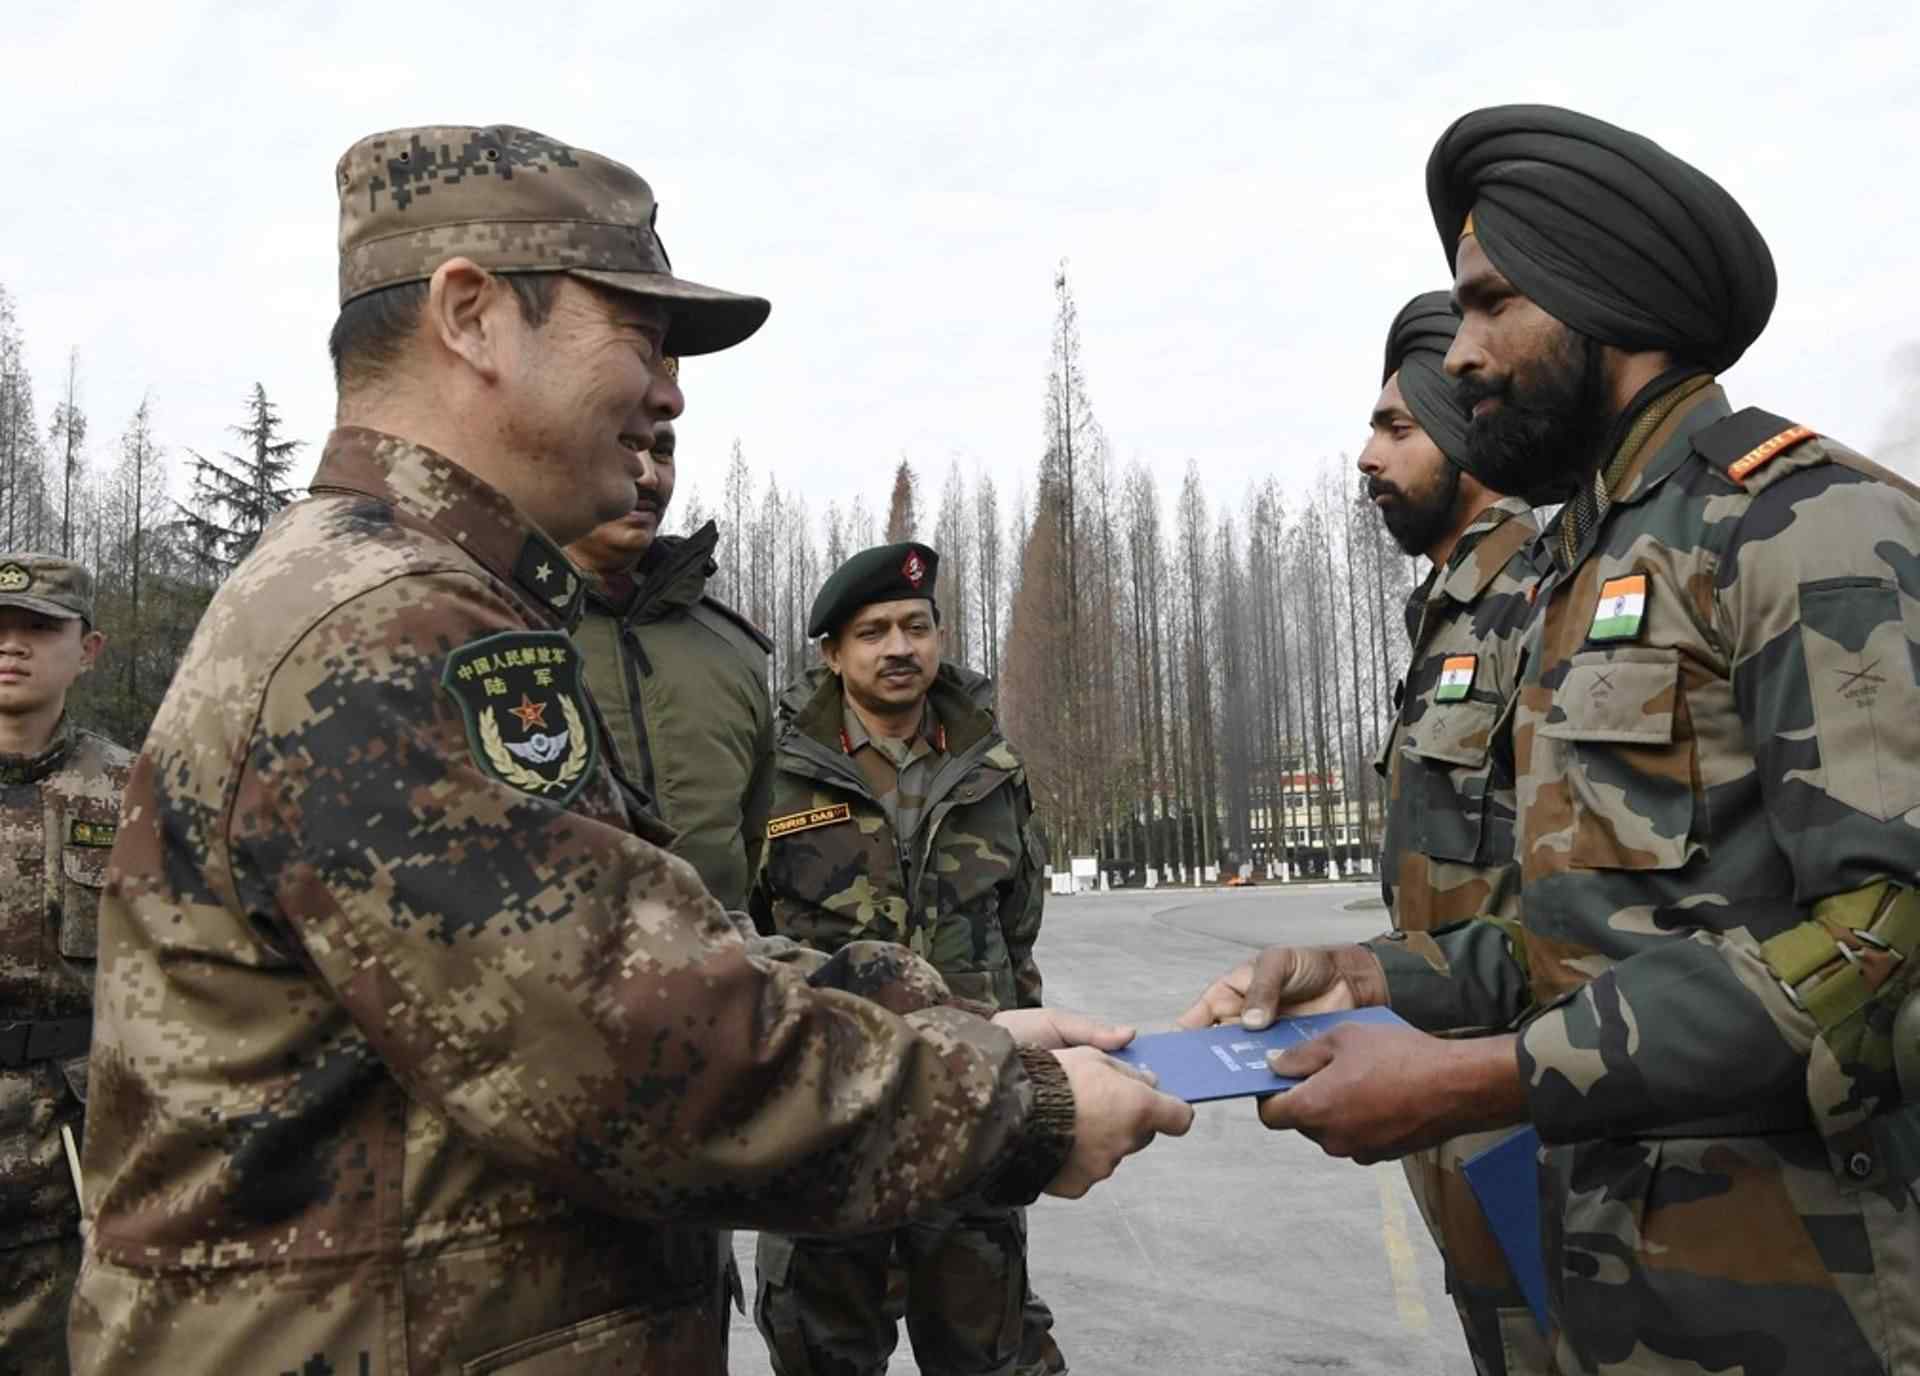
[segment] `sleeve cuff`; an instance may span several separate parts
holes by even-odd
[[[1073,1147],[1075,1114],[1074,1096],[1064,1070],[1051,1052],[1021,1047],[1017,1052],[1031,1087],[1032,1098],[1028,1116],[1018,1139],[983,1190],[984,1200],[991,1207],[1023,1206],[1032,1203],[1063,1168]]]

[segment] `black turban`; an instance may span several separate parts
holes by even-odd
[[[1470,212],[1475,235],[1489,260],[1518,290],[1558,320],[1593,339],[1625,350],[1670,350],[1677,362],[1721,370],[1735,362],[1763,330],[1776,300],[1776,272],[1765,241],[1737,203],[1713,180],[1645,138],[1579,113],[1548,106],[1512,105],[1477,110],[1458,119],[1437,142],[1427,166],[1428,201],[1451,263]]]
[[[1414,418],[1448,460],[1467,471],[1469,413],[1458,402],[1454,385],[1446,376],[1441,365],[1460,325],[1447,291],[1433,291],[1416,296],[1397,314],[1387,340],[1382,383],[1398,372],[1400,392]]]

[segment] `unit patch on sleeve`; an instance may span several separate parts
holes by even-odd
[[[840,803],[770,819],[767,825],[767,838],[771,840],[797,832],[847,821],[851,818],[850,804]]]
[[[1589,641],[1598,642],[1634,640],[1639,636],[1647,602],[1648,580],[1646,574],[1634,574],[1606,580],[1603,584],[1588,636]]]
[[[1440,675],[1434,696],[1434,701],[1444,703],[1466,700],[1469,695],[1477,668],[1477,656],[1472,654],[1447,656],[1443,661]]]
[[[530,795],[564,806],[582,790],[597,755],[597,740],[589,719],[578,654],[568,638],[558,631],[513,631],[488,636],[461,647],[448,656],[441,683],[462,709],[473,759],[482,772]]]

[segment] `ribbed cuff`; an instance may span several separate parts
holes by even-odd
[[[1032,1203],[1062,1170],[1073,1148],[1075,1107],[1071,1086],[1058,1059],[1049,1051],[1020,1047],[1017,1053],[1032,1086],[1032,1105],[1019,1137],[982,1192],[985,1202],[992,1207],[1023,1206]]]

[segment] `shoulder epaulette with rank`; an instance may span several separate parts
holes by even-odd
[[[773,642],[748,618],[725,603],[710,595],[702,594],[698,606],[719,614],[746,633],[764,654],[771,654],[775,648]]]
[[[535,531],[526,537],[513,569],[513,579],[523,590],[558,616],[570,630],[577,626],[582,613],[585,594],[584,582],[561,548]]]
[[[1749,407],[1733,414],[1696,433],[1691,440],[1695,452],[1734,483],[1743,484],[1750,475],[1779,455],[1816,436],[1815,431],[1758,408]]]

